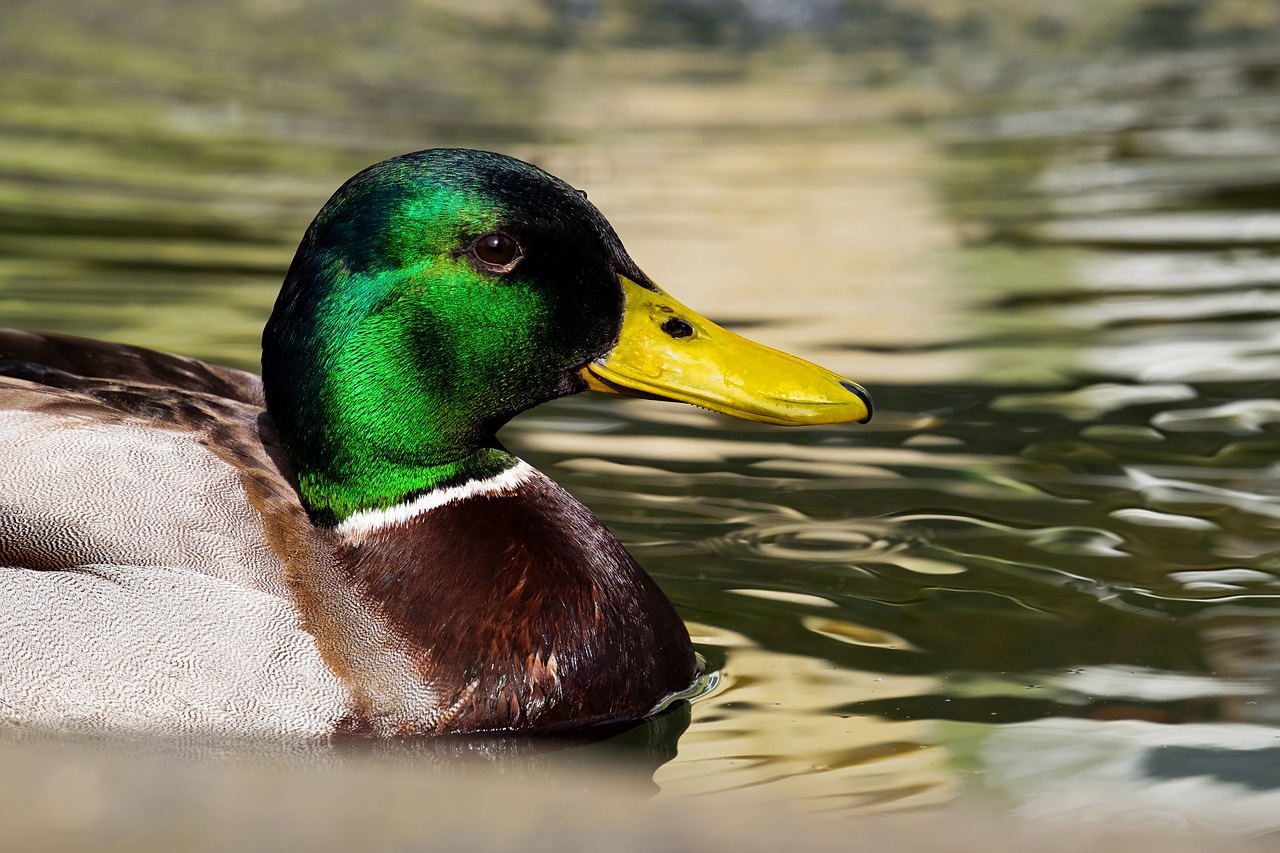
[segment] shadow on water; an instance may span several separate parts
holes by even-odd
[[[689,702],[678,701],[662,712],[640,722],[629,722],[567,731],[538,737],[520,736],[500,733],[444,738],[415,738],[387,741],[359,738],[342,739],[335,744],[337,754],[356,761],[407,761],[416,766],[432,766],[444,773],[489,773],[499,768],[503,777],[552,781],[570,777],[576,772],[592,775],[607,766],[614,777],[631,784],[635,792],[657,793],[659,789],[653,782],[654,771],[677,756],[677,743],[691,721]]]

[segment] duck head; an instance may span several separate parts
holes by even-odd
[[[864,422],[871,416],[870,396],[858,385],[816,365],[746,340],[710,322],[665,293],[638,268],[605,218],[581,192],[548,173],[511,157],[471,150],[438,149],[409,154],[374,165],[347,181],[327,203],[305,233],[263,336],[263,376],[269,411],[296,468],[302,496],[317,521],[335,524],[357,510],[391,506],[414,494],[503,470],[511,458],[497,450],[496,431],[514,415],[545,401],[586,390],[687,402],[741,418],[779,424]]]

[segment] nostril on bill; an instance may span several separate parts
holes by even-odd
[[[865,423],[870,420],[874,411],[873,403],[870,394],[863,388],[855,383],[845,380],[840,380],[839,383],[842,387],[851,392],[861,400],[867,409],[867,416],[858,423]]]
[[[670,336],[677,339],[689,337],[693,334],[694,329],[687,321],[674,317],[663,322],[661,326],[662,330]]]

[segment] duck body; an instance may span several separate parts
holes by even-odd
[[[694,660],[684,627],[661,591],[590,512],[539,471],[515,459],[506,473],[439,490],[398,515],[376,510],[341,527],[315,526],[300,502],[284,452],[265,411],[258,377],[158,353],[26,332],[0,332],[0,469],[8,473],[0,516],[3,607],[0,613],[0,721],[18,725],[89,730],[133,729],[168,734],[218,731],[246,736],[364,734],[396,736],[510,729],[545,729],[643,716],[662,696],[685,688],[694,677]]]
[[[264,336],[264,377],[134,347],[31,332],[0,333],[0,724],[54,729],[318,737],[346,734],[397,736],[504,730],[539,731],[638,718],[693,682],[698,669],[686,629],[662,591],[584,505],[498,444],[493,433],[511,416],[544,400],[586,389],[684,399],[760,420],[828,422],[869,417],[865,392],[825,371],[787,386],[784,402],[758,404],[734,382],[694,380],[692,392],[661,372],[689,370],[660,350],[719,330],[666,295],[636,268],[600,213],[571,187],[525,163],[482,152],[437,149],[371,166],[338,191],[306,233]],[[816,401],[811,383],[839,386]],[[638,368],[628,346],[655,359]]]

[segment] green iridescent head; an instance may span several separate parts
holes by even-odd
[[[333,523],[360,509],[388,507],[416,493],[501,470],[513,460],[499,449],[494,433],[514,415],[547,400],[586,389],[681,400],[747,418],[775,423],[828,423],[869,418],[869,399],[863,389],[819,367],[737,338],[669,297],[638,269],[603,216],[578,190],[532,165],[490,152],[440,148],[409,154],[374,165],[347,181],[323,207],[302,240],[263,336],[263,375],[268,408],[296,470],[303,498],[317,521]]]
[[[485,471],[466,470],[485,463],[484,448],[496,446],[493,434],[517,412],[586,387],[578,370],[613,347],[620,328],[623,299],[618,276],[642,277],[604,217],[576,189],[531,165],[493,153],[448,149],[417,152],[380,163],[351,178],[324,206],[304,236],[264,334],[263,374],[269,409],[296,467],[304,498],[321,519],[340,519],[358,508],[392,505],[407,495]]]

